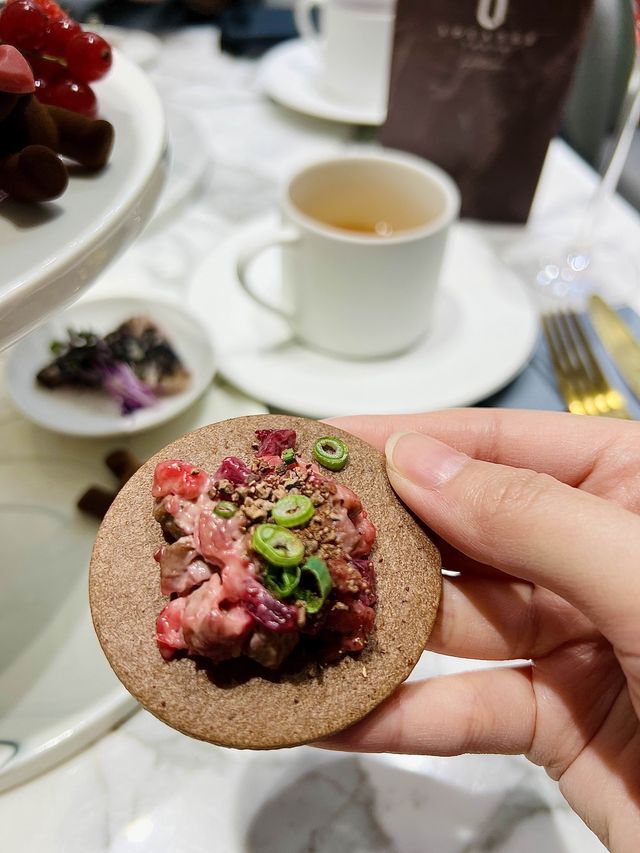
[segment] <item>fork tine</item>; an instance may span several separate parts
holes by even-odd
[[[627,407],[627,402],[623,394],[617,388],[613,388],[609,383],[601,368],[597,358],[596,358],[586,333],[584,319],[575,314],[575,321],[581,341],[588,356],[592,362],[597,373],[598,386],[606,409],[605,414],[610,416],[627,420],[631,420],[631,416]]]
[[[580,317],[573,312],[562,311],[542,316],[542,321],[544,333],[547,340],[553,368],[558,386],[567,404],[569,411],[576,414],[603,415],[628,419],[630,417],[626,408],[623,395],[616,389],[610,386],[593,351]]]
[[[597,392],[594,379],[590,373],[590,364],[583,351],[580,341],[575,334],[567,312],[558,312],[556,317],[560,334],[573,370],[574,383],[581,396],[581,401],[585,414],[592,415],[599,415],[600,409],[595,398]]]
[[[560,336],[556,315],[552,314],[547,314],[542,317],[543,329],[548,346],[553,370],[557,385],[569,411],[575,414],[587,414],[581,401],[581,395],[572,381],[573,371],[564,342]]]
[[[596,359],[591,346],[586,335],[581,321],[575,312],[568,312],[567,317],[568,322],[572,325],[575,333],[581,345],[590,371],[599,390],[603,393],[608,388],[608,384],[601,369],[599,364]]]
[[[603,373],[600,365],[594,353],[585,331],[584,320],[573,312],[572,319],[586,356],[589,361],[594,376],[597,393],[595,400],[596,405],[599,409],[601,414],[626,419],[631,418],[626,406],[626,402],[624,396],[618,389],[611,386]]]

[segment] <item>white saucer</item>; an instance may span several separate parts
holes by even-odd
[[[240,249],[273,227],[274,217],[267,216],[244,227],[210,254],[198,270],[190,286],[190,305],[208,324],[215,343],[220,372],[237,387],[279,409],[312,417],[369,413],[416,412],[477,403],[507,384],[526,364],[534,348],[538,327],[536,313],[520,281],[496,258],[474,226],[458,225],[451,234],[432,333],[407,354],[390,359],[370,361],[346,361],[315,352],[293,341],[284,321],[253,304],[238,284],[234,265]],[[253,266],[253,288],[278,300],[279,249],[265,251]],[[401,298],[401,282],[390,282],[390,299]]]
[[[344,123],[379,126],[386,120],[386,112],[368,107],[342,102],[325,91],[322,80],[322,71],[318,57],[302,39],[294,39],[277,46],[269,51],[262,60],[259,72],[258,81],[264,93],[282,105],[298,112],[318,118]]]
[[[117,447],[127,447],[142,461],[185,432],[218,420],[265,412],[265,407],[218,383],[211,384],[203,396],[177,419],[137,437],[82,441],[46,431],[26,421],[10,403],[0,373],[0,480],[5,486],[0,495],[0,537],[4,545],[0,566],[0,791],[23,781],[73,753],[111,727],[137,706],[112,672],[93,632],[87,598],[87,571],[98,522],[75,510],[76,499],[93,483],[112,490],[116,482],[102,461],[107,453]]]
[[[163,107],[155,88],[141,69],[116,51],[113,67],[105,79],[95,85],[101,114],[115,126],[115,141],[110,163],[98,175],[74,174],[61,199],[41,205],[17,204],[7,199],[0,204],[0,349],[10,344],[56,310],[74,301],[112,259],[136,237],[150,217],[163,185],[165,176],[166,133]]]
[[[13,347],[8,356],[6,371],[7,389],[15,404],[28,419],[48,429],[65,434],[86,437],[100,437],[133,434],[155,427],[175,417],[190,406],[204,391],[210,383],[215,370],[213,349],[207,332],[193,315],[174,303],[130,297],[113,297],[83,300],[45,323]],[[125,416],[120,414],[117,404],[107,395],[100,392],[63,389],[51,391],[36,384],[35,375],[52,358],[49,347],[52,340],[66,340],[66,329],[89,330],[104,334],[115,329],[123,321],[137,314],[151,317],[167,335],[191,375],[191,381],[185,391],[159,399],[154,405]]]

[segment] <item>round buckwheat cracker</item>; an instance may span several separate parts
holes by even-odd
[[[101,525],[93,551],[90,572],[90,603],[95,628],[103,650],[120,681],[147,710],[175,729],[193,737],[228,747],[262,749],[286,747],[307,743],[342,730],[365,716],[396,689],[408,676],[423,651],[437,613],[441,589],[440,556],[422,528],[399,501],[388,483],[383,455],[358,438],[318,422],[286,416],[262,415],[215,423],[180,438],[156,454],[123,487]],[[265,671],[241,679],[219,680],[214,669],[195,656],[163,661],[154,639],[156,617],[168,600],[160,594],[159,570],[152,553],[164,542],[160,526],[154,519],[151,489],[156,463],[170,459],[182,459],[213,473],[224,456],[234,455],[246,460],[253,458],[256,429],[292,428],[297,431],[297,452],[309,461],[315,440],[329,434],[344,438],[350,449],[349,463],[341,473],[328,472],[356,492],[378,533],[372,554],[377,582],[376,622],[365,650],[356,657],[347,656],[338,663],[277,676]]]

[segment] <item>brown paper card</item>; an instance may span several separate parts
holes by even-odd
[[[592,0],[412,0],[398,0],[388,117],[380,136],[385,145],[417,153],[443,167],[459,184],[463,199],[462,216],[505,222],[526,222],[550,139],[556,133],[592,7]]]

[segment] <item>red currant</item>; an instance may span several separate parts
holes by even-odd
[[[70,41],[81,31],[80,25],[76,22],[69,18],[64,18],[50,23],[47,28],[44,48],[44,52],[48,55],[53,57],[64,58]]]
[[[33,71],[35,78],[50,83],[67,77],[66,67],[61,62],[51,59],[47,59],[35,53],[29,53],[26,57]]]
[[[48,83],[37,89],[37,96],[40,101],[47,104],[60,107],[94,118],[97,114],[97,100],[91,87],[83,83],[68,79],[64,79]]]
[[[50,85],[46,79],[37,77],[35,79],[35,94],[39,101],[43,103],[48,103],[46,90]]]
[[[88,83],[99,79],[105,75],[111,66],[112,58],[110,45],[99,35],[89,32],[80,32],[73,37],[67,46],[66,59],[70,74],[77,80]]]
[[[17,0],[4,7],[0,15],[0,39],[18,48],[30,50],[38,50],[42,48],[45,40],[47,24],[47,19],[32,0]]]
[[[55,0],[33,0],[33,1],[48,20],[50,22],[61,20],[67,17],[65,13]]]

